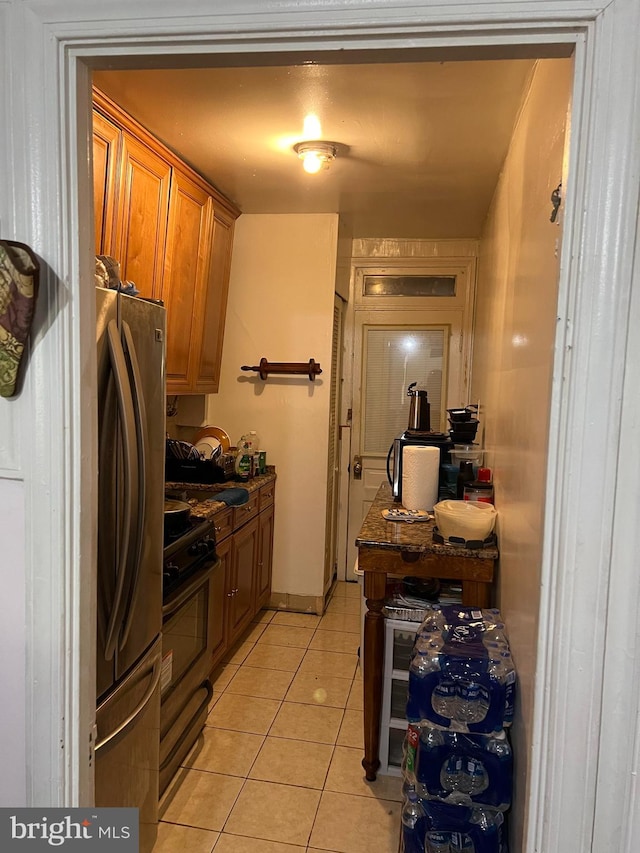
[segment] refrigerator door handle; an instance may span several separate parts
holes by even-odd
[[[129,595],[120,642],[120,650],[124,648],[129,635],[134,616],[139,584],[139,574],[142,556],[144,525],[146,510],[146,491],[148,448],[146,408],[138,360],[129,324],[122,322],[122,330],[124,341],[124,350],[129,362],[132,390],[138,459],[137,475],[138,479],[138,500],[133,555],[128,586]]]
[[[140,702],[132,712],[112,731],[107,735],[97,741],[95,748],[95,753],[99,750],[129,727],[142,712],[150,701],[160,680],[162,668],[162,660],[161,655],[157,655],[154,660],[151,672],[151,682],[149,687]]]
[[[132,396],[123,349],[115,320],[111,320],[107,327],[110,359],[115,383],[122,437],[124,467],[123,527],[121,534],[120,549],[116,571],[116,585],[113,604],[106,634],[105,658],[109,661],[114,655],[121,623],[119,618],[126,575],[127,563],[130,547],[132,525],[138,502],[137,495],[138,474],[137,443],[135,439],[135,422]]]

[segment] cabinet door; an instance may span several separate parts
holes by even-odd
[[[229,643],[233,642],[251,620],[254,613],[253,607],[254,599],[253,588],[254,568],[256,563],[258,538],[258,518],[254,518],[241,528],[233,536],[232,553],[232,584],[229,613]]]
[[[211,241],[213,212],[211,196],[179,170],[174,168],[170,200],[166,266],[162,297],[167,309],[167,391],[176,394],[193,390],[191,380],[197,365],[197,347],[200,341],[203,318],[201,303],[201,296],[207,288],[211,256]]]
[[[258,558],[256,568],[256,594],[255,611],[269,603],[271,590],[274,519],[274,508],[272,504],[268,509],[264,510],[259,516]]]
[[[116,237],[114,255],[121,263],[121,276],[123,280],[133,281],[143,297],[161,298],[165,255],[171,169],[171,165],[157,153],[125,130],[122,135],[122,160],[120,180],[121,192],[118,200],[116,220]]]
[[[214,575],[211,586],[211,593],[209,607],[209,629],[212,645],[211,670],[219,663],[227,649],[227,620],[226,615],[230,577],[231,570],[230,561],[232,539],[229,537],[221,543],[217,543],[216,548],[217,555],[221,562],[220,568]]]
[[[221,361],[231,257],[234,223],[234,219],[221,209],[215,209],[211,245],[211,259],[208,277],[202,291],[202,299],[198,313],[201,322],[196,365],[193,380],[193,391],[199,393],[218,393]]]
[[[100,113],[94,110],[93,115],[93,171],[95,250],[97,254],[112,255],[114,250],[113,244],[114,236],[114,220],[117,198],[118,159],[120,145],[120,130]]]

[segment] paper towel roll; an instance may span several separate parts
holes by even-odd
[[[439,470],[440,462],[440,448],[431,446],[407,445],[402,448],[402,503],[405,508],[411,510],[433,510],[434,505],[438,500]]]

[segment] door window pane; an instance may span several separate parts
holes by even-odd
[[[394,297],[398,296],[419,297],[454,297],[456,293],[456,276],[414,275],[364,275],[363,280],[363,296],[379,296]]]
[[[364,399],[363,454],[386,454],[394,438],[406,430],[408,424],[410,399],[407,395],[407,387],[417,381],[417,387],[427,391],[430,405],[430,422],[432,431],[443,430],[443,407],[446,372],[445,354],[447,350],[448,332],[446,327],[399,328],[379,327],[364,327]]]

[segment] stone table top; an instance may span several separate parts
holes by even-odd
[[[383,482],[367,514],[355,543],[359,549],[378,549],[391,551],[414,552],[439,556],[470,558],[476,559],[497,560],[499,553],[497,547],[493,546],[476,549],[472,549],[447,543],[443,544],[433,541],[434,520],[413,522],[387,520],[381,515],[384,510],[396,509],[401,505],[393,500],[389,484]]]

